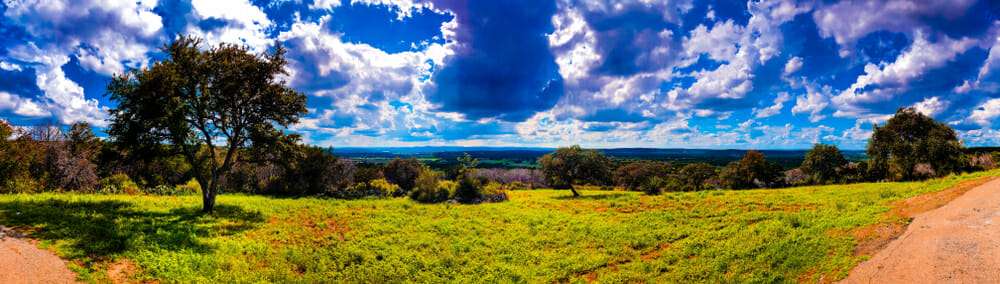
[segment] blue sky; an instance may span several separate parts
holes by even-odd
[[[309,114],[291,128],[312,144],[336,147],[434,145],[639,147],[659,147],[788,149],[826,143],[852,149],[864,148],[873,123],[881,123],[898,108],[911,106],[957,129],[965,145],[1000,145],[1000,4],[989,1],[949,0],[898,1],[762,1],[618,0],[614,1],[308,0],[264,1],[230,0],[151,1],[31,0],[0,2],[0,117],[18,125],[88,121],[101,128],[114,104],[103,95],[111,75],[146,66],[164,56],[158,48],[180,34],[198,35],[211,43],[234,42],[263,52],[278,41],[290,49],[287,83],[308,96]]]

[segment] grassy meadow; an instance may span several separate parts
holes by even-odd
[[[215,215],[201,215],[199,196],[146,196],[59,194],[0,195],[0,223],[28,231],[41,245],[68,259],[83,280],[101,282],[108,280],[108,268],[123,262],[131,264],[131,279],[167,282],[396,282],[400,281],[437,282],[828,282],[842,277],[865,256],[856,256],[852,230],[882,221],[892,202],[951,187],[965,180],[1000,175],[996,170],[921,182],[854,184],[759,190],[687,192],[648,196],[633,192],[583,191],[583,197],[572,199],[568,191],[542,190],[510,192],[510,202],[473,205],[445,204],[420,204],[405,198],[353,200],[222,195]]]

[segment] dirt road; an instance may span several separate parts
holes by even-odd
[[[16,233],[0,226],[0,283],[75,283],[75,274],[68,269],[65,262],[49,251],[39,249],[27,240],[19,238]]]
[[[903,235],[893,241],[884,249],[854,269],[843,283],[1000,283],[1000,178],[984,184],[973,189],[944,206],[916,216]]]

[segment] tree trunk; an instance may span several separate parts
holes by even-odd
[[[202,213],[212,213],[214,209],[216,195],[217,195],[216,185],[216,181],[209,181],[207,186],[202,188],[203,198],[203,206]]]
[[[572,186],[571,184],[569,189],[570,189],[573,195],[573,197],[577,197],[581,196],[575,189],[573,185]]]

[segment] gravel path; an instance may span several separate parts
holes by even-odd
[[[890,243],[886,248],[855,268],[843,282],[848,283],[1000,283],[1000,178],[976,187],[944,206],[916,216],[903,235]]]
[[[0,283],[9,283],[13,284],[26,283],[75,283],[76,276],[67,267],[64,261],[52,253],[38,248],[15,232],[0,225]]]

